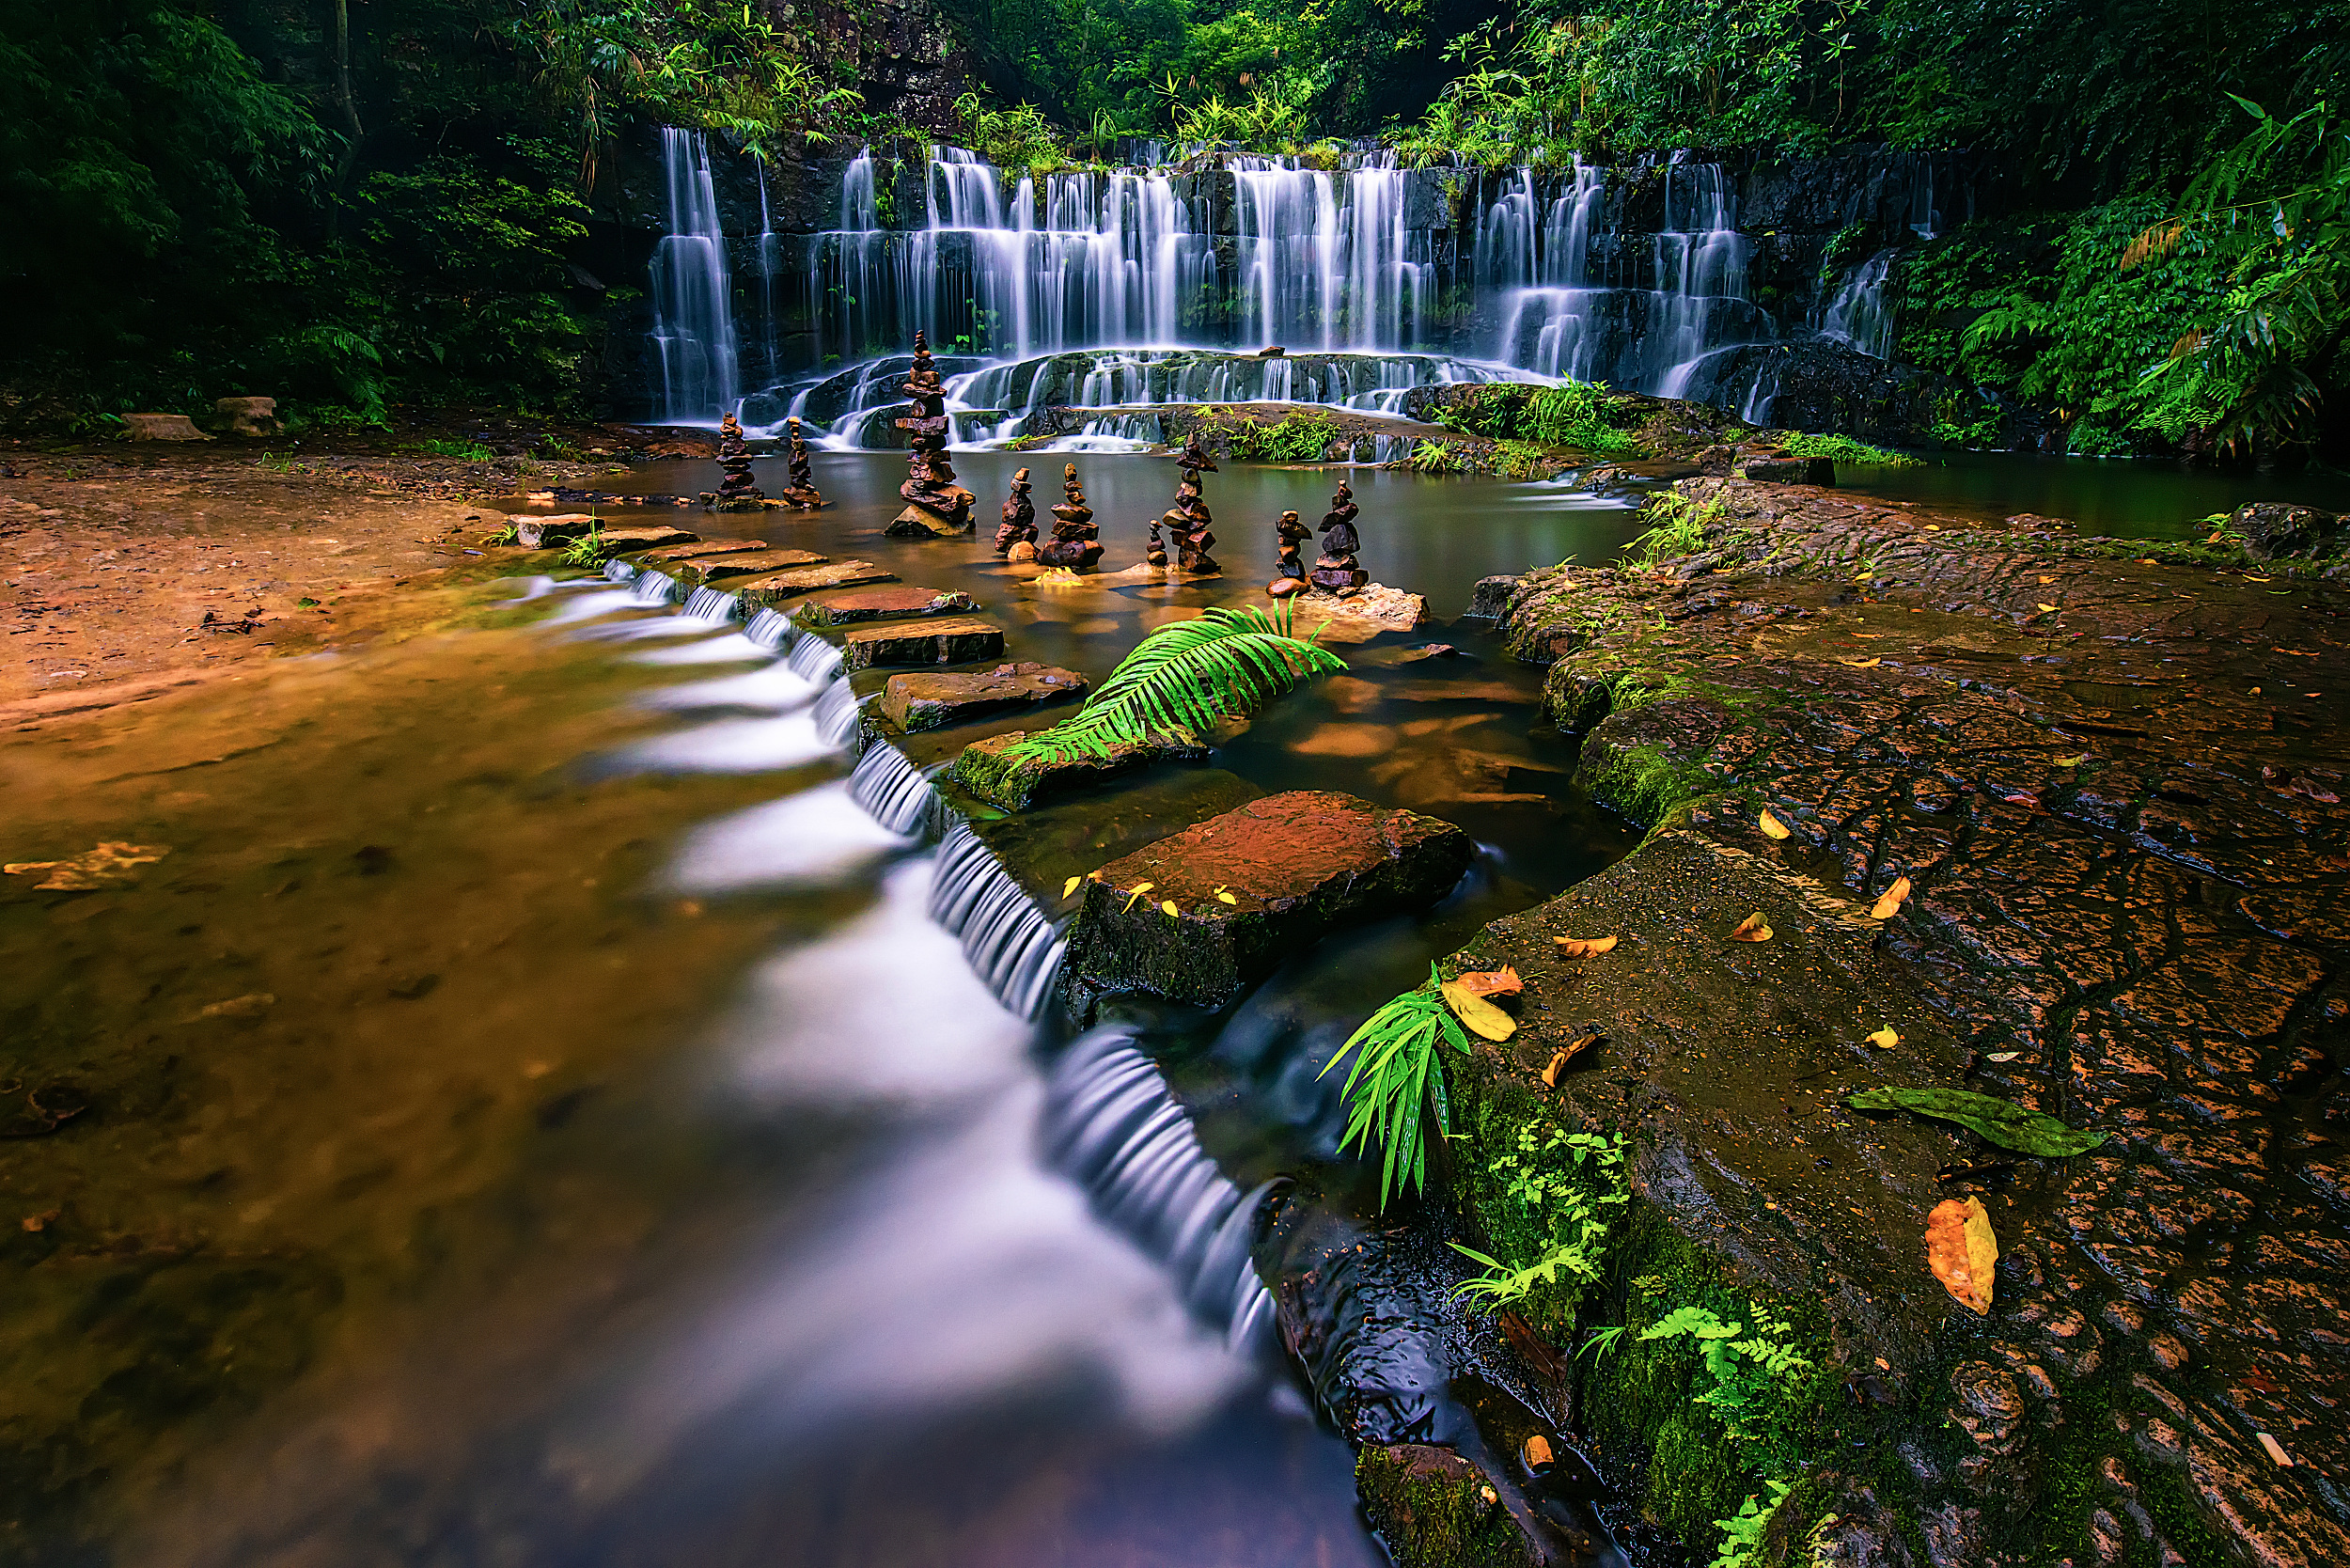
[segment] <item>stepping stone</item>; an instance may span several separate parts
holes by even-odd
[[[1089,878],[1066,960],[1070,985],[1080,996],[1136,991],[1210,1009],[1224,1006],[1304,948],[1340,927],[1428,907],[1448,894],[1469,866],[1475,848],[1466,831],[1442,820],[1331,792],[1298,791],[1263,797],[1111,862]]]
[[[1297,594],[1292,601],[1297,635],[1316,635],[1321,642],[1350,644],[1368,642],[1386,633],[1410,633],[1428,619],[1425,597],[1374,583],[1345,598],[1316,593]]]
[[[1210,759],[1211,747],[1187,738],[1170,737],[1113,746],[1107,755],[1075,754],[1058,759],[1015,755],[1012,748],[1033,737],[1026,731],[1012,731],[966,745],[950,770],[955,780],[971,793],[1009,811],[1023,811],[1041,799],[1066,793],[1144,769],[1162,761],[1204,762]]]
[[[758,608],[774,606],[785,600],[821,589],[897,581],[895,574],[864,561],[849,561],[799,567],[737,582],[733,589],[738,594],[741,609],[746,615]]]
[[[765,549],[754,552],[730,554],[694,563],[706,583],[737,577],[755,576],[786,569],[821,565],[830,558],[820,554],[796,549]]]
[[[552,548],[585,537],[596,525],[598,520],[584,512],[539,517],[513,517],[509,519],[515,529],[518,543],[524,548],[533,549]]]
[[[1000,712],[1082,697],[1090,687],[1086,679],[1075,672],[1031,662],[1006,664],[985,673],[924,673],[894,675],[886,682],[879,706],[884,716],[901,730],[910,733],[960,724]]]
[[[636,525],[619,527],[605,526],[599,535],[605,557],[630,554],[642,549],[693,541],[697,537],[687,530],[661,525]]]
[[[797,612],[798,619],[810,626],[828,627],[883,619],[964,613],[978,609],[977,603],[963,592],[909,586],[890,586],[854,590],[807,602]]]
[[[715,540],[696,541],[644,553],[638,559],[645,564],[657,564],[715,556],[764,551],[770,548],[765,541],[751,540]]]
[[[1001,657],[1004,646],[1002,628],[976,618],[906,624],[862,627],[848,631],[843,645],[845,667],[852,670],[885,666],[926,664],[957,664]]]
[[[1741,470],[1746,478],[1758,481],[1831,486],[1835,483],[1833,460],[1824,457],[1803,458],[1778,453],[1758,455],[1746,462]]]

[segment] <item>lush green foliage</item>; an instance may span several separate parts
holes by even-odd
[[[1446,443],[1422,439],[1402,461],[1404,466],[1417,473],[1434,475],[1465,473],[1472,465],[1468,456]]]
[[[1507,1238],[1496,1237],[1497,1246],[1519,1242],[1532,1261],[1512,1264],[1453,1242],[1454,1248],[1486,1266],[1485,1272],[1462,1282],[1455,1293],[1474,1297],[1487,1310],[1498,1310],[1529,1297],[1538,1288],[1565,1286],[1570,1296],[1600,1281],[1607,1225],[1602,1211],[1627,1202],[1622,1138],[1553,1128],[1544,1134],[1530,1122],[1520,1127],[1513,1146],[1488,1162]]]
[[[1439,1136],[1449,1135],[1449,1106],[1436,1050],[1440,1043],[1466,1056],[1470,1050],[1466,1033],[1440,995],[1441,974],[1432,963],[1429,984],[1386,1002],[1350,1037],[1317,1076],[1325,1075],[1351,1053],[1355,1059],[1342,1089],[1348,1104],[1348,1125],[1340,1149],[1356,1148],[1367,1154],[1374,1140],[1383,1152],[1380,1200],[1382,1209],[1407,1181],[1415,1192],[1424,1185],[1426,1160],[1425,1117],[1432,1112]]]
[[[1872,446],[1846,435],[1795,431],[1787,433],[1780,443],[1782,449],[1796,457],[1825,457],[1839,463],[1860,466],[1914,466],[1920,461],[1908,454]]]
[[[1733,1439],[1751,1441],[1761,1436],[1771,1403],[1792,1396],[1813,1365],[1788,1338],[1794,1325],[1758,1307],[1751,1311],[1752,1332],[1741,1322],[1727,1322],[1706,1307],[1684,1304],[1640,1332],[1641,1341],[1688,1340],[1697,1349],[1708,1386],[1696,1395],[1696,1403],[1716,1412]]]
[[[1653,571],[1661,561],[1695,553],[1702,547],[1705,526],[1723,518],[1724,510],[1717,500],[1700,504],[1676,491],[1664,491],[1653,494],[1643,505],[1641,515],[1651,521],[1651,526],[1628,543],[1622,566],[1635,572]]]
[[[1636,455],[1642,447],[1628,426],[1638,418],[1637,407],[1610,394],[1604,384],[1567,381],[1554,386],[1505,382],[1476,386],[1440,415],[1440,422],[1468,433],[1609,455]]]
[[[1010,762],[1033,758],[1058,760],[1111,756],[1114,747],[1162,736],[1204,734],[1224,718],[1245,714],[1319,674],[1344,670],[1345,661],[1312,641],[1293,636],[1291,605],[1284,601],[1274,615],[1253,605],[1237,609],[1211,606],[1198,619],[1159,626],[1125,657],[1073,717],[1024,740],[1003,753]]]
[[[1748,1568],[1759,1561],[1764,1534],[1778,1510],[1794,1489],[1791,1483],[1776,1479],[1767,1482],[1773,1496],[1769,1503],[1763,1504],[1757,1494],[1748,1494],[1735,1515],[1713,1522],[1725,1532],[1711,1568]]]
[[[1322,462],[1339,432],[1335,420],[1328,414],[1295,409],[1277,422],[1266,425],[1237,412],[1210,408],[1202,413],[1198,429],[1202,439],[1220,444],[1235,460],[1271,462]]]

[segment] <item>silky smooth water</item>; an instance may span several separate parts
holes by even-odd
[[[1452,816],[1485,845],[1476,870],[1440,909],[1305,949],[1233,1022],[1147,1031],[1115,1059],[1041,1038],[968,956],[989,934],[940,923],[940,878],[984,890],[984,871],[873,817],[850,787],[826,662],[787,655],[773,625],[680,614],[625,587],[587,581],[379,651],[283,664],[198,695],[110,712],[14,744],[0,767],[11,859],[55,858],[112,839],[170,848],[133,883],[90,894],[0,883],[9,1083],[78,1085],[93,1108],[50,1137],[0,1142],[10,1278],[0,1331],[22,1372],[0,1394],[10,1548],[25,1560],[224,1563],[1364,1564],[1381,1560],[1355,1512],[1349,1454],[1268,1346],[1224,1236],[1262,1175],[1297,1174],[1359,1210],[1355,1165],[1336,1156],[1336,1080],[1315,1076],[1349,1028],[1488,917],[1533,902],[1622,853],[1631,836],[1574,798],[1534,700],[1540,676],[1456,628],[1346,651],[1351,667],[1231,729],[1211,768],[1032,813],[1019,853],[1081,869],[1120,851],[1155,791],[1225,777],[1260,789],[1331,786]],[[1282,505],[1318,514],[1331,474],[1251,468],[1209,478],[1231,573],[1220,583],[1039,588],[1010,577],[983,542],[885,540],[901,459],[821,456],[816,478],[838,504],[814,518],[689,516],[694,525],[885,562],[908,582],[966,588],[1010,635],[1008,653],[1104,672],[1149,625],[1197,604],[1256,598]],[[1548,487],[1358,474],[1368,564],[1457,611],[1482,572],[1613,550],[1631,520]],[[1174,488],[1171,463],[1118,457],[1084,468],[1117,564]],[[976,487],[995,490],[1017,461],[994,453],[962,464]],[[704,475],[650,470],[648,489],[685,489]]]

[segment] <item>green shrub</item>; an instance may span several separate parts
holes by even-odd
[[[1464,473],[1472,466],[1465,455],[1445,443],[1422,439],[1402,462],[1404,466],[1417,473],[1439,475]]]
[[[1780,445],[1791,455],[1807,458],[1823,457],[1850,465],[1905,466],[1918,465],[1920,460],[1908,454],[1871,446],[1849,436],[1797,431],[1788,433]]]
[[[1203,439],[1220,442],[1234,460],[1257,462],[1320,462],[1325,458],[1329,445],[1339,437],[1336,419],[1324,413],[1295,410],[1276,423],[1265,424],[1243,415],[1209,409],[1202,416],[1198,429]]]

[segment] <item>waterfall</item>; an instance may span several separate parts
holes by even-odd
[[[704,586],[694,590],[684,603],[682,613],[686,619],[721,623],[733,619],[739,610],[739,601],[733,592]]]
[[[888,830],[903,835],[918,834],[938,812],[937,799],[929,779],[893,745],[880,745],[870,747],[854,769],[849,785],[852,795]]]
[[[773,651],[780,652],[790,648],[801,634],[786,616],[772,607],[761,607],[745,625],[744,635],[755,643]]]
[[[673,423],[710,422],[738,403],[740,366],[726,252],[706,141],[700,133],[666,127],[661,130],[669,228],[652,260],[653,341],[660,368],[662,420]]]
[[[855,734],[861,701],[848,682],[837,680],[824,686],[813,705],[812,717],[820,735],[831,744],[846,746]]]
[[[965,823],[958,822],[944,835],[938,854],[930,903],[931,917],[960,940],[973,967],[1015,1014],[1032,1019],[1040,1014],[1057,978],[1064,946],[1053,923]]]
[[[1882,360],[1891,357],[1894,326],[1892,307],[1886,291],[1894,253],[1888,250],[1871,258],[1850,273],[1822,312],[1818,329],[1823,335],[1846,342],[1861,352]]]
[[[822,682],[832,678],[841,668],[842,655],[838,647],[818,636],[803,635],[796,640],[786,658],[787,666],[794,673],[813,682]]]
[[[1042,1131],[1048,1160],[1087,1190],[1099,1215],[1165,1265],[1195,1315],[1225,1330],[1229,1343],[1243,1347],[1265,1333],[1274,1319],[1273,1304],[1251,1262],[1254,1219],[1266,1189],[1245,1196],[1204,1152],[1188,1116],[1124,1026],[1096,1028],[1072,1044],[1053,1070]]]

